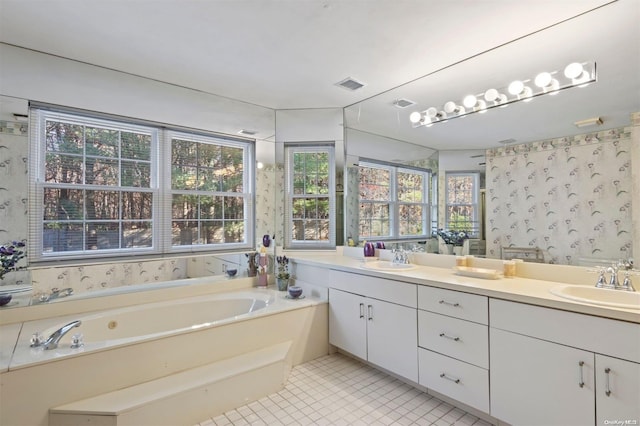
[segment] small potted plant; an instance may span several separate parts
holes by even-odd
[[[17,264],[23,259],[27,257],[24,249],[25,245],[24,241],[13,241],[12,243],[0,246],[0,282],[2,282],[6,274],[26,269],[26,266]],[[10,302],[12,298],[12,294],[3,292],[0,296],[0,306],[4,306]]]
[[[276,256],[277,266],[277,271],[276,278],[278,290],[282,291],[286,291],[288,287],[289,283],[290,275],[288,269],[289,259],[285,256]]]

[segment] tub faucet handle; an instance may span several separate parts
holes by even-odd
[[[30,339],[30,347],[36,347],[41,346],[44,342],[45,341],[44,337],[40,332],[37,332],[33,333]]]
[[[83,338],[83,334],[81,333],[77,333],[72,336],[71,345],[70,347],[73,349],[76,349],[84,346]]]

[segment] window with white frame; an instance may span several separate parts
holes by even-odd
[[[386,239],[413,238],[427,236],[429,232],[430,214],[429,192],[430,172],[425,170],[368,162],[361,162],[359,169],[359,236],[361,240],[373,238]]]
[[[335,248],[335,170],[334,149],[333,145],[286,145],[287,207],[288,218],[285,247],[290,248]]]
[[[446,174],[446,188],[445,225],[447,230],[464,231],[476,235],[479,231],[479,210],[480,178],[479,173],[473,172],[452,172]]]
[[[82,113],[33,108],[31,113],[30,190],[30,255],[33,261],[52,259],[79,258],[241,248],[251,248],[253,239],[253,184],[252,170],[254,145],[252,141],[173,131],[151,124],[141,124],[103,117],[96,118]]]

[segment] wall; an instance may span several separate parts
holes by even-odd
[[[545,261],[560,264],[584,264],[587,259],[614,259],[633,256],[632,199],[637,198],[638,185],[632,183],[631,155],[632,147],[632,135],[637,127],[629,127],[487,150],[486,182],[487,190],[487,254],[491,257],[501,257],[501,247],[540,247],[545,253]]]

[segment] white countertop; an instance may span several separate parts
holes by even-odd
[[[519,277],[511,278],[487,279],[475,278],[458,275],[453,269],[419,265],[414,269],[403,271],[381,271],[363,268],[364,260],[341,255],[325,256],[297,254],[291,258],[297,263],[321,267],[364,275],[381,277],[421,285],[426,285],[487,296],[494,298],[546,307],[607,318],[640,323],[640,310],[603,306],[574,301],[551,294],[549,289],[564,284],[559,282],[530,279]]]

